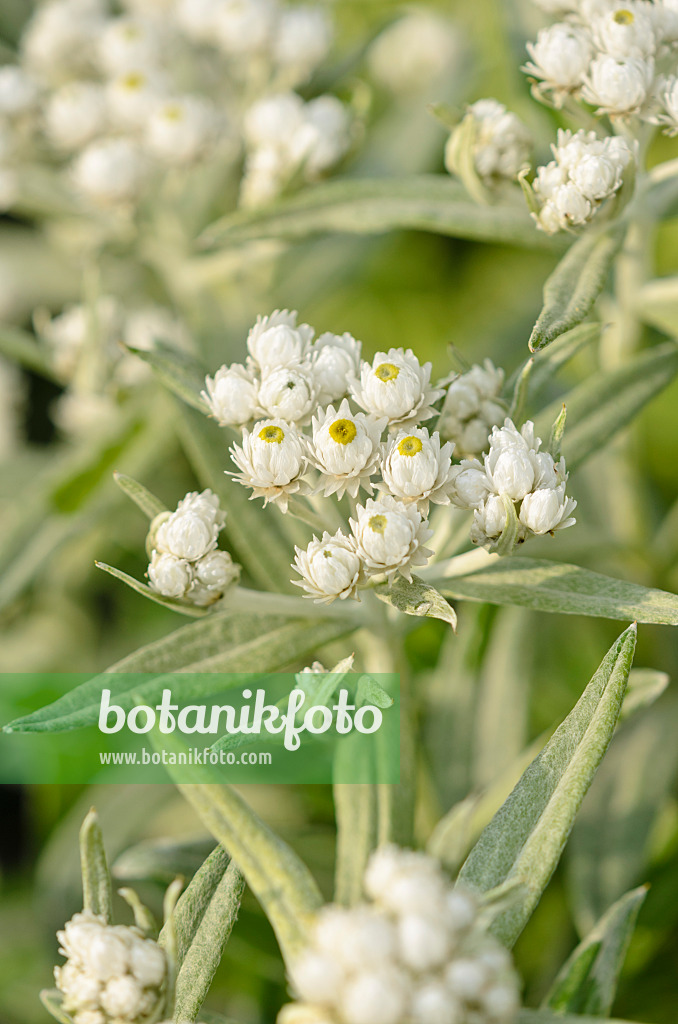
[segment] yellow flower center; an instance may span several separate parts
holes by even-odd
[[[385,531],[387,524],[387,517],[381,514],[371,516],[368,522],[369,527],[375,532],[382,533]]]
[[[398,446],[398,451],[401,455],[411,457],[421,452],[423,446],[421,440],[414,436],[409,436],[402,439]]]
[[[357,429],[353,421],[346,419],[340,419],[332,423],[329,429],[329,433],[332,439],[339,444],[346,445],[352,442],[355,438],[357,434]]]
[[[269,425],[262,428],[258,435],[259,439],[268,443],[281,443],[285,436],[283,431],[279,426],[273,425]]]
[[[177,122],[182,121],[184,117],[183,108],[176,104],[172,104],[164,107],[163,114],[166,120]]]
[[[395,380],[398,376],[400,371],[398,367],[391,363],[382,363],[374,370],[374,375],[383,382],[387,382]]]
[[[635,21],[633,12],[627,9],[621,9],[614,12],[613,19],[617,24],[624,25],[630,25]]]
[[[146,82],[145,76],[138,72],[130,72],[122,79],[122,83],[125,88],[131,90],[137,90],[142,88]]]

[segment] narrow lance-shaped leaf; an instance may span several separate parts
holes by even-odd
[[[608,746],[617,721],[635,650],[636,628],[634,624],[626,630],[611,648],[577,704],[536,759],[525,772],[509,797],[483,832],[462,868],[458,880],[460,885],[478,893],[486,893],[501,886],[520,884],[525,892],[509,909],[497,912],[491,926],[493,933],[509,946],[513,944],[531,915],[558,862],[580,805]]]
[[[562,450],[570,470],[601,449],[641,411],[650,401],[673,381],[678,373],[678,346],[670,342],[641,353],[615,371],[599,373],[591,376],[564,397],[567,406],[568,426]],[[544,436],[557,414],[560,402],[546,408],[536,419],[537,430]]]
[[[529,342],[530,351],[537,351],[552,342],[560,335],[582,322],[590,312],[605,284],[614,260],[621,247],[624,235],[621,227],[617,226],[602,234],[591,232],[585,234],[572,245],[544,285],[544,306],[533,329]]]
[[[205,859],[178,900],[174,909],[172,921],[175,936],[177,969],[180,969],[189,948],[194,939],[201,920],[209,904],[231,861],[230,856],[221,845],[216,845]],[[166,922],[161,931],[159,941],[161,945],[165,944],[169,931],[169,922]]]
[[[195,1021],[220,962],[223,950],[237,918],[245,882],[242,875],[232,861],[227,868],[206,908],[177,976],[174,1015],[174,1020],[178,1022]]]
[[[126,474],[115,472],[113,476],[116,483],[120,488],[141,510],[150,520],[163,512],[167,511],[166,506],[143,485]]]
[[[107,924],[112,920],[112,886],[101,831],[96,812],[93,807],[85,818],[80,830],[80,851],[83,891],[83,908],[103,917]]]
[[[205,370],[192,356],[161,343],[156,343],[156,347],[149,349],[140,349],[127,346],[129,351],[150,365],[158,379],[171,391],[188,404],[206,414],[207,407],[200,394],[205,385]]]
[[[335,784],[333,788],[334,805],[337,830],[335,879],[335,902],[349,906],[359,902],[362,896],[363,877],[368,858],[377,845],[377,787],[370,783],[357,784]]]
[[[457,619],[455,611],[442,595],[431,585],[413,574],[411,583],[400,575],[390,584],[381,584],[374,588],[376,596],[385,603],[406,614],[421,617],[431,617],[439,619],[448,623],[456,630]]]
[[[538,231],[526,210],[520,204],[481,206],[471,200],[460,184],[440,175],[426,175],[400,179],[357,179],[328,182],[305,190],[299,195],[279,201],[259,211],[242,211],[226,217],[207,228],[201,239],[205,247],[225,247],[265,239],[301,239],[324,232],[370,234],[399,229],[417,229],[456,237],[539,248],[557,249],[562,242]]]
[[[613,1003],[620,974],[640,909],[647,893],[647,887],[643,886],[628,893],[613,905],[590,933],[573,952],[559,973],[542,1005],[558,1012],[589,1013],[601,1017],[608,1016]]]
[[[198,606],[184,600],[166,597],[154,590],[148,585],[138,580],[117,568],[97,561],[94,566],[124,583],[136,592],[155,603],[191,618],[202,618],[212,613],[214,609],[209,606]]]
[[[454,576],[454,560],[431,568],[431,581],[445,597],[525,607],[544,612],[579,615],[655,624],[678,625],[678,595],[613,578],[569,564],[521,557],[506,559],[488,555],[486,565],[474,572]]]

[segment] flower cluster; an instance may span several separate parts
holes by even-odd
[[[539,168],[532,188],[541,205],[539,211],[533,215],[539,228],[549,234],[586,224],[592,220],[600,206],[622,187],[625,171],[635,158],[632,150],[623,138],[613,135],[600,140],[594,132],[579,131],[574,134],[570,131],[558,130],[557,144],[552,147],[554,160]]]
[[[494,426],[503,423],[507,411],[500,398],[504,380],[503,370],[496,368],[488,358],[482,365],[473,365],[471,369],[455,378],[448,387],[438,425],[439,432],[444,439],[454,442],[456,457],[462,458],[480,454],[487,449],[489,433]]]
[[[225,523],[226,515],[220,508],[218,498],[208,489],[200,493],[190,491],[179,503],[175,511],[160,513],[152,522],[147,543],[151,559],[147,570],[151,588],[163,596],[186,600],[197,606],[213,605],[238,578],[240,571],[228,552],[217,548],[218,536]]]
[[[565,19],[540,30],[536,40],[526,45],[530,58],[524,69],[533,80],[533,90],[535,97],[559,107],[571,96],[592,105],[597,113],[625,119],[634,116],[651,123],[663,121],[675,127],[671,108],[671,90],[676,81],[676,64],[678,37],[678,13],[671,0],[573,0],[561,3],[538,2],[550,13],[563,15]],[[666,114],[658,114],[663,104]]]
[[[96,205],[132,206],[152,191],[159,174],[169,166],[189,169],[207,160],[220,166],[237,168],[244,137],[247,159],[245,194],[249,202],[268,200],[302,168],[307,177],[315,177],[336,162],[349,147],[348,116],[341,102],[327,95],[305,104],[291,89],[305,83],[329,50],[333,33],[325,11],[313,5],[284,7],[275,0],[171,0],[161,8],[129,1],[120,13],[109,0],[50,0],[37,8],[20,41],[18,63],[0,68],[0,198],[7,208],[19,199],[23,167],[45,160],[66,170],[64,180],[74,194]],[[290,138],[291,108],[298,123]],[[262,110],[259,98],[268,97]]]
[[[533,423],[529,420],[519,432],[508,417],[501,428],[495,426],[490,437],[490,448],[482,463],[476,459],[464,460],[454,470],[453,489],[450,493],[452,502],[459,507],[475,512],[470,537],[475,544],[491,546],[496,543],[515,517],[516,534],[515,543],[522,543],[528,536],[548,534],[575,524],[571,515],[577,502],[566,495],[567,473],[564,458],[556,462],[548,452],[540,451],[541,441],[535,436]]]
[[[533,143],[531,133],[519,117],[494,98],[477,100],[469,108],[464,122],[472,122],[474,133],[472,149],[475,172],[486,185],[491,185],[501,179],[515,179],[522,168],[528,163]],[[461,163],[463,159],[459,152],[460,128],[454,128],[445,149],[445,166],[450,173],[462,173]]]
[[[278,1024],[399,1024],[511,1024],[519,1007],[518,984],[509,953],[479,926],[476,902],[470,895],[451,886],[436,862],[426,855],[388,846],[371,855],[363,882],[368,901],[350,909],[330,905],[319,911],[310,946],[291,970],[292,982],[301,1002],[290,1004],[282,1009]]]
[[[67,958],[66,964],[55,968],[56,985],[63,996],[63,1008],[77,1024],[106,1024],[113,1021],[129,1024],[141,1024],[162,1012],[167,975],[167,964],[164,952],[153,940],[144,937],[141,931],[135,927],[106,925],[102,917],[84,911],[75,915],[57,935],[60,945],[60,953]]]

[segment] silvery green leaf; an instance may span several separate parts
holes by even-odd
[[[83,908],[103,917],[106,923],[110,923],[112,919],[112,886],[101,831],[96,812],[93,807],[85,817],[80,830],[79,836],[83,894]]]
[[[369,675],[363,675],[359,680],[356,691],[356,706],[361,707],[367,705],[373,705],[379,708],[384,709],[391,707],[394,703],[393,699],[376,680]]]
[[[205,247],[227,247],[264,239],[299,240],[314,235],[330,232],[372,234],[398,229],[413,229],[488,242],[512,244],[534,248],[558,248],[561,243],[538,231],[528,213],[519,205],[497,205],[480,207],[469,199],[464,187],[443,175],[423,175],[407,178],[337,180],[314,186],[291,198],[280,200],[260,210],[240,211],[224,218],[207,228],[201,239]]]
[[[377,845],[377,792],[374,784],[334,784],[333,791],[335,816],[337,827],[334,900],[338,903],[349,906],[359,903],[363,896],[363,877],[368,858]]]
[[[221,505],[228,513],[223,533],[234,556],[242,565],[252,580],[265,590],[296,591],[290,582],[292,575],[290,565],[292,555],[291,544],[281,535],[280,519],[271,508],[265,509],[250,499],[248,490],[228,477],[224,471],[233,468],[228,451],[226,432],[204,416],[183,405],[179,408],[178,431],[187,456],[202,486],[209,487],[219,496]]]
[[[118,856],[112,865],[112,874],[117,881],[155,881],[166,885],[179,875],[190,878],[197,872],[212,849],[213,843],[209,841],[179,841],[172,839],[162,838],[145,840],[126,849]]]
[[[195,1021],[220,962],[223,951],[237,917],[245,882],[242,875],[231,860],[208,902],[177,975],[175,989],[174,1020],[178,1022]]]
[[[132,589],[155,603],[192,618],[202,618],[214,612],[213,606],[198,606],[180,599],[168,598],[152,589],[149,585],[135,579],[121,570],[101,562],[95,562],[96,567],[123,582]]]
[[[510,376],[504,390],[504,394],[512,394],[514,403],[516,399],[516,390],[519,386],[519,378],[527,369],[527,394],[524,404],[529,405],[544,387],[570,359],[586,346],[599,340],[604,326],[598,322],[588,322],[580,324],[561,335],[546,347],[531,355],[518,370]]]
[[[115,701],[127,710],[141,700],[153,705],[159,701],[167,681],[162,672],[201,673],[197,676],[189,675],[182,682],[184,699],[204,697],[214,693],[219,684],[219,673],[259,673],[278,670],[351,631],[353,627],[349,622],[265,615],[258,617],[250,613],[240,614],[227,610],[181,628],[135,652],[114,665],[107,671],[130,674],[126,691],[115,693]],[[51,704],[4,727],[4,732],[35,732],[72,730],[94,724],[98,721],[102,685],[106,685],[106,673],[85,682]],[[155,678],[140,680],[133,673],[158,673]]]
[[[609,908],[593,929],[573,952],[560,971],[542,1005],[557,1012],[589,1013],[599,1017],[606,1017],[611,1011],[620,974],[641,906],[647,894],[647,887],[641,886],[625,895]]]
[[[230,856],[221,845],[216,845],[201,864],[188,885],[178,899],[172,915],[172,925],[175,935],[177,968],[179,970],[195,937],[201,921],[209,904],[225,874],[230,862]],[[159,943],[163,946],[169,930],[167,921],[161,932]]]
[[[393,582],[380,584],[373,589],[379,599],[405,614],[422,617],[431,617],[443,620],[451,625],[453,630],[456,630],[456,614],[453,608],[435,588],[413,574],[411,583],[399,574]]]
[[[574,468],[600,449],[631,421],[650,401],[673,381],[678,373],[678,346],[671,341],[642,352],[626,362],[619,369],[609,372],[601,372],[590,376],[566,395],[568,427],[563,450],[569,469]],[[541,412],[536,420],[537,431],[545,436],[561,407],[560,400]]]
[[[205,385],[205,370],[191,355],[158,341],[153,349],[142,349],[126,346],[127,350],[150,365],[157,378],[172,392],[191,406],[206,414],[208,409],[200,394]]]
[[[516,906],[494,917],[490,930],[509,947],[515,942],[537,904],[557,865],[579,808],[607,748],[616,725],[635,649],[636,629],[634,624],[624,632],[609,651],[573,710],[525,772],[509,797],[483,832],[460,871],[458,881],[460,885],[480,894],[509,882],[519,882],[525,887],[525,895]]]
[[[464,116],[460,123],[453,128],[451,136],[446,148],[446,161],[455,175],[457,175],[471,197],[477,204],[488,204],[488,193],[477,173],[475,163],[475,152],[477,140],[477,124],[474,115],[470,112]]]
[[[515,1024],[600,1024],[600,1018],[588,1015],[582,1016],[574,1014],[567,1014],[555,1013],[549,1009],[530,1009],[524,1008],[519,1011]],[[632,1022],[616,1019],[607,1019],[607,1024],[632,1024]]]
[[[556,462],[560,460],[562,444],[567,418],[567,408],[564,403],[560,412],[556,418],[551,429],[547,450]]]
[[[283,840],[266,825],[231,786],[216,783],[217,776],[206,766],[191,766],[189,770],[196,781],[178,783],[179,788],[207,828],[229,853],[244,876],[248,885],[261,904],[275,932],[283,954],[288,964],[308,943],[308,931],[316,912],[323,903],[322,896],[308,868]],[[185,750],[177,735],[162,736],[162,748],[176,751]],[[180,776],[185,779],[187,774],[185,765]]]
[[[634,310],[644,322],[653,326],[672,337],[678,336],[678,277],[673,276],[651,280],[647,282],[640,287],[634,302]]]
[[[50,379],[54,379],[54,371],[47,351],[41,346],[33,335],[13,325],[0,324],[0,355],[30,370]]]
[[[113,478],[122,491],[137,505],[146,516],[151,520],[161,513],[167,511],[166,506],[154,495],[140,483],[124,473],[114,472]]]
[[[629,682],[620,717],[622,721],[633,716],[638,711],[653,704],[662,694],[666,689],[670,681],[669,674],[653,669],[633,668],[629,678]]]
[[[42,990],[40,993],[40,1000],[47,1011],[61,1024],[73,1024],[72,1019],[62,1008],[63,995],[55,988],[50,990]]]
[[[603,233],[592,231],[585,233],[572,245],[544,285],[544,306],[533,329],[529,342],[530,351],[536,351],[548,345],[559,336],[583,321],[591,311],[606,282],[614,260],[622,245],[624,234],[621,227],[617,226]]]
[[[581,934],[585,934],[610,905],[633,886],[646,878],[652,852],[651,835],[667,806],[678,766],[678,748],[675,741],[678,713],[675,702],[664,700],[659,704],[637,713],[620,727],[606,758],[583,804],[572,834],[567,861],[568,888],[575,921]]]
[[[642,623],[678,625],[678,595],[613,578],[571,564],[515,556],[507,560],[488,556],[488,565],[468,574],[444,576],[445,562],[434,568],[442,573],[431,580],[445,597],[532,608],[537,611],[565,614],[584,615],[620,620],[635,620]]]
[[[524,420],[530,386],[530,382],[534,363],[534,358],[530,358],[524,364],[521,370],[516,376],[511,403],[509,411],[509,415],[515,424],[521,425]]]

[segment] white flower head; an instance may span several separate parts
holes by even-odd
[[[327,54],[332,38],[332,26],[325,9],[308,5],[285,8],[280,12],[273,42],[273,58],[277,65],[288,73],[287,77],[294,83],[304,81],[321,62]]]
[[[606,113],[611,116],[626,116],[637,113],[642,108],[649,96],[654,82],[654,60],[650,58],[618,58],[602,54],[592,61],[581,93],[585,100],[598,108],[598,113]]]
[[[250,330],[247,340],[248,351],[255,365],[263,374],[279,368],[303,363],[309,351],[314,331],[308,324],[297,325],[297,311],[277,310],[267,317],[258,316],[256,324]]]
[[[519,515],[520,522],[533,533],[538,535],[548,533],[571,526],[577,521],[571,516],[578,502],[565,494],[565,483],[561,483],[556,488],[544,487],[526,495],[522,502]]]
[[[547,91],[551,93],[555,104],[560,107],[566,95],[580,87],[589,68],[593,53],[592,43],[588,32],[581,26],[570,23],[557,23],[539,31],[536,42],[527,44],[527,50],[531,59],[523,68],[527,73],[540,81],[538,92]]]
[[[262,51],[272,38],[276,27],[277,7],[275,0],[223,0],[215,10],[214,27],[217,43],[224,53],[236,58],[245,58]]]
[[[360,559],[356,551],[355,540],[339,531],[333,536],[325,532],[320,540],[315,536],[306,549],[295,547],[295,559],[293,567],[302,578],[292,582],[307,592],[305,596],[314,598],[315,603],[329,604],[336,599],[357,598],[357,588],[362,576]]]
[[[379,418],[361,413],[352,413],[348,402],[345,398],[337,409],[331,405],[314,416],[312,439],[309,445],[309,462],[322,473],[320,488],[326,496],[336,493],[338,499],[346,492],[355,498],[361,485],[370,495],[374,491],[369,478],[377,472],[381,457],[380,439],[387,422],[384,417]]]
[[[147,573],[152,588],[164,596],[175,598],[183,598],[190,587],[192,580],[191,564],[185,559],[179,558],[168,552],[161,552],[153,550]]]
[[[386,352],[378,352],[371,363],[362,362],[360,377],[351,380],[351,392],[356,402],[367,412],[379,417],[386,417],[391,426],[408,424],[431,418],[435,413],[433,403],[444,394],[444,390],[432,387],[430,381],[432,363],[421,365],[411,349],[393,348]]]
[[[388,495],[384,495],[378,500],[368,499],[365,506],[358,506],[355,519],[349,521],[355,538],[357,550],[368,575],[385,575],[391,580],[398,572],[410,581],[413,567],[425,564],[433,553],[423,545],[433,535],[427,523],[414,504],[405,504]]]
[[[486,359],[482,366],[477,364],[465,373],[455,378],[448,387],[438,426],[441,436],[454,442],[456,455],[469,456],[479,454],[487,448],[489,433],[493,426],[502,422],[505,417],[505,408],[499,401],[504,379],[503,370],[496,368],[490,360]]]
[[[206,376],[206,388],[200,395],[209,407],[210,413],[221,426],[241,427],[251,420],[263,413],[258,398],[259,381],[250,370],[241,364],[220,367],[214,377]]]
[[[225,522],[226,514],[220,509],[218,497],[208,489],[202,492],[190,492],[179,503],[176,510],[167,517],[162,513],[162,520],[157,527],[151,524],[151,534],[155,548],[161,552],[168,552],[179,558],[192,562],[200,558],[216,547],[218,535]]]
[[[216,113],[210,103],[202,97],[190,95],[164,99],[156,103],[151,110],[147,127],[147,143],[149,150],[157,159],[170,164],[185,164],[193,162],[202,154],[213,138],[216,122]]]
[[[415,502],[422,513],[427,514],[429,502],[443,505],[450,504],[449,491],[454,475],[451,457],[454,446],[450,441],[441,446],[439,432],[429,433],[426,427],[411,430],[401,430],[386,443],[382,466],[383,483],[379,487],[405,503]]]
[[[98,41],[97,54],[100,67],[106,76],[114,77],[143,68],[152,68],[158,65],[162,50],[161,45],[161,27],[156,20],[152,22],[137,16],[122,16],[108,20]]]
[[[460,65],[464,55],[464,45],[460,33],[454,23],[430,9],[413,7],[407,10],[403,16],[386,26],[371,46],[368,53],[369,71],[379,85],[393,93],[403,96],[419,95],[435,88]]]
[[[646,5],[633,0],[627,5],[615,5],[613,9],[601,13],[593,18],[591,24],[592,35],[596,46],[601,52],[617,59],[654,57],[657,46],[657,37],[654,21],[650,11],[645,9]]]
[[[469,107],[469,115],[473,117],[476,129],[476,137],[474,149],[474,160],[477,173],[487,182],[494,178],[514,178],[528,161],[532,146],[532,136],[528,129],[518,116],[496,100],[491,98],[478,100]],[[446,160],[449,171],[454,171],[452,156],[454,132],[446,150]]]
[[[79,0],[48,0],[48,2],[37,6],[22,35],[21,48],[24,65],[37,78],[57,85],[71,79],[79,73],[90,71],[97,40],[104,24],[104,13],[103,4]]]
[[[311,354],[313,373],[318,393],[318,404],[322,406],[342,398],[346,395],[348,388],[348,379],[359,374],[360,366],[361,343],[350,334],[337,335],[327,332],[319,336],[312,347]]]
[[[286,512],[290,493],[308,493],[308,484],[302,479],[307,467],[307,452],[305,439],[293,425],[281,420],[262,420],[255,424],[251,432],[246,429],[243,433],[242,444],[233,446],[229,449],[232,459],[240,472],[231,474],[237,481],[253,490],[251,498],[263,497],[265,505],[274,501]]]
[[[287,364],[263,374],[259,387],[258,400],[265,414],[272,419],[282,419],[288,422],[303,425],[309,422],[312,410],[317,407],[317,392],[313,373],[309,364]]]
[[[65,150],[76,150],[86,145],[95,137],[105,131],[107,126],[107,106],[103,87],[98,83],[86,81],[68,82],[50,95],[45,110],[45,131],[50,141],[55,147]]]
[[[510,508],[506,505],[507,495],[490,494],[479,508],[474,511],[474,517],[470,532],[470,538],[472,543],[483,546],[489,546],[500,537],[507,525]],[[524,538],[519,536],[519,541]]]
[[[674,138],[678,133],[678,76],[670,76],[661,80],[658,92],[658,97],[663,109],[656,117],[656,122],[664,126],[664,133]]]
[[[243,130],[247,144],[253,148],[265,148],[280,149],[286,152],[290,144],[290,139],[294,138],[304,123],[304,103],[301,97],[292,91],[265,97],[257,101],[245,114]]]
[[[217,549],[209,552],[197,560],[193,566],[194,582],[218,597],[239,579],[240,569],[227,551]]]
[[[298,161],[303,159],[306,178],[313,179],[334,166],[348,151],[351,141],[351,120],[346,106],[336,97],[329,95],[322,95],[308,102],[303,109],[304,121],[292,142],[293,151]]]
[[[148,119],[166,89],[162,76],[139,69],[129,69],[106,84],[106,97],[110,118],[113,124],[122,129],[131,130],[145,129]]]
[[[477,459],[463,461],[453,468],[449,493],[451,501],[457,506],[466,510],[478,509],[486,499],[491,491],[491,485],[484,468]]]
[[[72,177],[74,185],[89,198],[95,202],[104,204],[128,201],[134,199],[139,193],[145,177],[146,165],[143,155],[138,145],[130,139],[112,137],[91,143],[78,157],[72,167]]]

